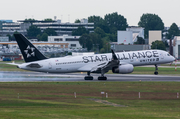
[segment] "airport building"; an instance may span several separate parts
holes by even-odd
[[[132,44],[137,41],[137,37],[142,37],[144,40],[144,28],[135,26],[131,26],[127,28],[126,27],[126,31],[118,31],[117,33],[118,37],[117,35],[117,40],[118,44]]]
[[[0,42],[9,42],[9,37],[0,37]]]
[[[68,48],[82,48],[82,47],[79,42],[79,40],[80,36],[72,36],[64,35],[62,36],[48,36],[48,42],[53,42],[64,43],[68,43]],[[61,44],[61,48],[64,48],[63,44],[62,46]]]
[[[173,42],[173,55],[176,59],[180,59],[180,36],[175,36]]]
[[[110,42],[111,48],[112,49],[117,52],[131,51],[136,51],[145,50],[149,50],[150,48],[150,46],[145,44],[143,45],[127,45],[117,44],[116,42],[112,42],[111,44]]]
[[[129,51],[145,50],[146,50],[150,49],[149,45],[133,45],[135,41],[136,42],[137,41],[137,37],[142,37],[144,40],[144,28],[136,26],[128,26],[130,27],[126,28],[126,31],[118,31],[117,34],[117,42],[114,42],[110,43],[111,47],[112,50],[113,48],[116,52]]]
[[[155,40],[162,41],[162,31],[160,30],[152,30],[154,31],[150,30],[149,33],[149,45],[152,45],[152,42],[157,41]]]
[[[94,32],[94,23],[88,23],[88,20],[86,19],[81,19],[81,22],[79,23],[61,23],[61,20],[47,21],[40,21],[34,20],[36,21],[19,20],[18,22],[14,23],[3,23],[2,26],[2,30],[0,30],[0,35],[2,36],[6,36],[8,34],[13,35],[14,31],[15,33],[16,31],[25,35],[27,34],[27,29],[30,27],[28,26],[34,25],[41,29],[41,31],[42,31],[48,28],[54,29],[55,31],[58,35],[58,36],[62,36],[62,35],[66,34],[70,36],[72,35],[72,31],[78,29],[78,27],[84,27],[91,32]]]

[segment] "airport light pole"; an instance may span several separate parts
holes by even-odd
[[[97,45],[97,51],[99,55],[99,44],[95,44]]]
[[[170,44],[169,51],[170,55],[173,55],[172,43],[173,35],[170,39]]]

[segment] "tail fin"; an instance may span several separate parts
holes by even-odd
[[[24,35],[17,33],[19,34],[14,34],[14,36],[17,42],[22,54],[24,58],[25,62],[30,62],[42,60],[47,59],[32,43],[30,43]]]

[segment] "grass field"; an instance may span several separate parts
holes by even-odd
[[[158,69],[158,73],[161,75],[179,75],[180,77],[180,69],[178,68],[177,68],[176,72],[174,67],[170,68],[163,67],[159,67]],[[135,67],[133,73],[131,74],[153,74],[155,70],[155,67]]]
[[[98,118],[107,119],[111,118],[124,119],[128,118],[135,119],[165,118],[175,118],[180,119],[180,98],[177,98],[177,92],[180,92],[180,82],[89,82],[84,82],[10,82],[12,83],[4,82],[0,82],[0,119],[22,119],[26,118],[41,119],[57,118],[68,119],[100,119]],[[155,67],[135,67],[133,74],[153,74]],[[7,62],[0,62],[0,71],[25,71],[20,69],[16,68],[16,66],[5,64]],[[159,74],[166,75],[180,75],[179,68],[176,72],[173,68],[159,68]],[[104,94],[102,98],[101,92],[109,93],[106,99]],[[75,91],[78,97],[73,96]],[[139,91],[141,95],[139,99]],[[18,62],[22,64],[22,61]]]
[[[77,119],[93,119],[91,118],[97,119],[101,118],[105,119],[114,118],[120,119],[119,118],[145,119],[150,118],[180,118],[180,99],[178,99],[176,95],[180,90],[180,83],[176,82],[30,82],[32,83],[24,82],[20,82],[16,83],[0,83],[0,119],[6,118],[7,119],[14,118],[18,119],[31,118],[35,119],[44,118],[42,119],[51,118],[61,118],[66,119],[70,118]],[[101,92],[108,93],[108,98],[102,97]],[[138,93],[141,92],[141,98],[139,98]],[[94,99],[99,99],[99,102],[95,102]],[[74,92],[76,92],[77,96],[75,99]],[[103,103],[104,100],[109,102],[107,103]],[[123,107],[117,105],[122,105],[126,107]],[[114,104],[118,106],[114,106]]]

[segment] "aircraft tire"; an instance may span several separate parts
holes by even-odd
[[[103,77],[102,76],[98,77],[98,80],[107,80],[107,77]]]
[[[154,72],[155,75],[159,75],[158,74],[157,70],[156,72]]]
[[[93,80],[93,77],[91,76],[86,76],[85,75],[84,80]]]

